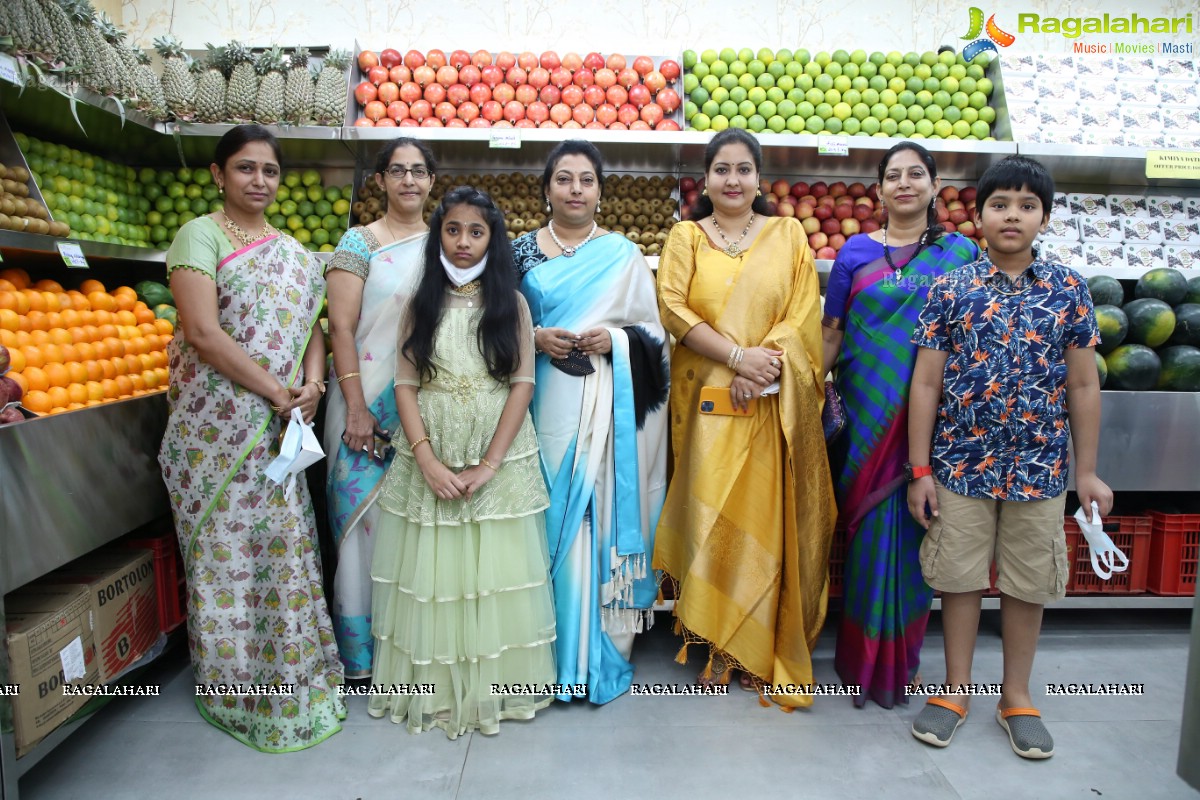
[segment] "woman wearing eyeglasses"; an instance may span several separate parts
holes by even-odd
[[[330,459],[327,491],[332,532],[338,551],[332,610],[335,633],[348,679],[371,675],[373,642],[370,623],[372,536],[378,516],[377,489],[391,461],[388,434],[400,425],[393,392],[398,326],[402,310],[420,275],[428,230],[422,212],[434,181],[436,162],[426,143],[410,138],[397,138],[384,144],[376,158],[374,179],[387,195],[386,215],[368,225],[351,228],[342,238],[327,270],[329,331],[332,343],[333,367],[329,383],[325,449]]]

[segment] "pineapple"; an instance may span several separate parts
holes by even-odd
[[[138,65],[136,56],[124,43],[126,34],[112,22],[106,13],[100,13],[96,20],[96,25],[109,49],[111,59],[120,88],[119,96],[131,104],[136,98],[136,88],[134,74]]]
[[[340,126],[344,124],[347,102],[347,85],[346,70],[350,60],[350,55],[347,51],[337,50],[330,52],[325,58],[316,80],[314,105],[315,109],[315,121],[318,125],[333,126]]]
[[[311,123],[313,115],[314,93],[313,79],[309,71],[309,50],[304,47],[297,47],[291,56],[290,67],[286,77],[284,100],[284,120],[292,125],[307,125]]]
[[[197,82],[196,99],[196,119],[203,123],[220,123],[226,121],[226,79],[222,69],[225,56],[224,50],[207,43],[208,52],[202,74]]]
[[[286,81],[284,71],[286,67],[286,61],[280,48],[276,46],[260,55],[255,68],[261,77],[254,113],[254,120],[262,124],[277,124],[282,120],[284,109],[284,97]]]
[[[56,46],[54,52],[63,66],[70,70],[75,70],[79,68],[83,59],[82,52],[75,31],[67,14],[56,0],[39,0],[45,15],[49,23]]]
[[[117,93],[119,86],[119,80],[115,74],[114,55],[95,24],[95,12],[89,0],[60,0],[63,8],[71,19],[82,53],[80,81],[85,87],[103,95],[111,95]]]
[[[225,65],[229,78],[226,96],[226,110],[227,120],[236,123],[253,122],[256,102],[259,91],[259,79],[255,68],[253,55],[251,49],[237,41],[232,41],[226,47]]]
[[[176,119],[182,121],[189,121],[195,116],[196,80],[189,68],[190,60],[186,58],[182,46],[178,40],[169,35],[155,39],[155,48],[163,59],[162,90],[167,107]]]
[[[134,74],[135,84],[139,100],[138,107],[155,121],[165,121],[169,116],[162,85],[158,76],[151,66],[150,56],[145,51],[137,51],[136,56],[138,62]]]
[[[25,16],[28,21],[29,39],[24,52],[48,63],[52,58],[51,54],[55,51],[53,31],[44,9],[39,0],[8,0],[6,1],[23,7]]]
[[[23,2],[18,1],[0,3],[0,34],[11,37],[13,41],[11,48],[5,47],[6,51],[20,53],[28,51],[32,37],[28,15]]]

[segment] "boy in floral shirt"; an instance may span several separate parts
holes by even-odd
[[[980,178],[975,215],[989,248],[980,259],[940,278],[931,290],[913,338],[919,349],[910,392],[909,510],[927,531],[921,550],[922,571],[928,584],[941,591],[948,693],[930,699],[912,725],[915,738],[944,748],[966,716],[970,697],[953,689],[969,686],[981,604],[994,553],[1001,599],[1004,665],[1003,688],[996,715],[1018,756],[1048,759],[1054,744],[1030,698],[1029,682],[1045,603],[1063,598],[1069,570],[1063,526],[1068,465],[1068,438],[1073,434],[1077,494],[1084,509],[1096,501],[1103,516],[1111,510],[1112,492],[1095,473],[1100,413],[1099,379],[1093,350],[1099,338],[1090,295],[1080,274],[1041,257],[1032,244],[1048,223],[1055,184],[1043,165],[1023,156],[1011,156],[991,166]]]

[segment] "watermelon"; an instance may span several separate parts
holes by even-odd
[[[1187,293],[1184,299],[1185,303],[1200,304],[1200,275],[1187,280]]]
[[[1095,306],[1106,305],[1120,307],[1124,301],[1124,290],[1119,281],[1114,278],[1103,275],[1095,275],[1087,279],[1087,286]]]
[[[174,299],[169,289],[161,283],[147,280],[136,283],[134,287],[139,299],[152,308],[161,304],[167,304],[174,305]]]
[[[1156,388],[1171,391],[1200,392],[1200,349],[1184,344],[1165,348],[1159,352],[1162,366],[1157,383]]]
[[[1183,302],[1188,292],[1188,282],[1181,272],[1173,268],[1156,268],[1148,271],[1141,276],[1135,285],[1134,294],[1135,298],[1151,298],[1160,300],[1172,306]]]
[[[1142,391],[1154,388],[1157,383],[1161,368],[1160,357],[1150,348],[1140,344],[1123,344],[1105,358],[1108,369],[1108,388]]]
[[[1145,345],[1152,348],[1163,344],[1174,334],[1175,324],[1175,315],[1169,304],[1159,299],[1151,298],[1141,298],[1128,303],[1123,309],[1129,321],[1129,330],[1127,340],[1132,343]]]
[[[1129,319],[1122,309],[1114,305],[1097,305],[1094,311],[1102,342],[1096,348],[1101,355],[1110,353],[1123,343],[1129,333]]]
[[[1099,352],[1095,353],[1095,358],[1099,375],[1099,384],[1102,389],[1107,381],[1108,373],[1108,368],[1104,357]]]
[[[1176,319],[1175,330],[1167,342],[1172,345],[1188,345],[1200,348],[1200,304],[1194,303],[1184,303],[1175,307],[1174,312]]]
[[[167,319],[172,325],[177,327],[177,311],[174,306],[166,304],[159,304],[152,309],[157,319]]]

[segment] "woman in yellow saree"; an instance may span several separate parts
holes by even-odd
[[[676,660],[685,664],[688,644],[706,644],[710,651],[700,681],[728,682],[731,668],[745,671],[742,682],[785,708],[808,707],[813,699],[801,687],[812,682],[811,652],[826,615],[829,549],[836,512],[821,422],[823,401],[819,285],[804,231],[795,219],[768,218],[755,208],[762,150],[754,138],[735,128],[714,136],[705,153],[706,198],[699,221],[676,224],[661,258],[658,279],[663,324],[676,338],[671,367],[671,414],[674,472],[658,527],[653,565],[676,587],[676,627],[686,641]],[[701,413],[700,392],[706,386],[724,387],[739,415]]]

